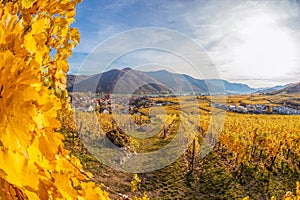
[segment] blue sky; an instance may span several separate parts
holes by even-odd
[[[77,8],[76,22],[71,26],[78,27],[81,34],[81,42],[74,50],[73,56],[70,60],[70,73],[98,73],[104,69],[100,59],[94,60],[95,66],[90,66],[88,71],[84,66],[83,60],[97,58],[97,53],[92,56],[87,56],[96,52],[97,48],[102,48],[101,43],[117,34],[137,28],[152,27],[167,28],[185,35],[201,46],[202,50],[211,60],[218,72],[218,77],[208,73],[205,77],[199,76],[190,68],[172,55],[160,51],[148,50],[140,50],[121,57],[114,61],[113,67],[123,68],[128,65],[134,68],[144,65],[138,69],[153,70],[162,66],[171,71],[188,74],[198,78],[222,78],[234,82],[246,83],[253,87],[260,87],[284,84],[299,81],[300,69],[300,9],[298,1],[258,1],[216,0],[184,0],[167,0],[163,1],[157,0],[97,0],[84,0]],[[129,46],[137,40],[141,41],[154,40],[158,43],[163,43],[163,37],[159,39],[144,34],[126,38],[127,42],[112,43],[111,47],[100,52],[109,55],[110,51],[115,51],[127,45]],[[188,52],[191,48],[183,41],[179,41],[177,37],[169,37],[165,40],[170,40],[178,46],[178,50]],[[191,59],[200,57],[190,50]],[[203,61],[202,65],[206,67],[211,65]],[[209,68],[200,68],[204,71]]]

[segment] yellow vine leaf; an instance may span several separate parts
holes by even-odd
[[[24,39],[25,41],[24,46],[25,44],[25,48],[29,51],[33,53],[34,52],[37,50],[37,46],[36,48],[37,45],[35,40],[32,34],[31,33],[26,35],[25,35]]]
[[[22,0],[22,7],[26,9],[31,7],[36,0]]]
[[[45,31],[45,28],[49,28],[50,20],[48,17],[44,16],[40,17],[36,20],[36,22],[32,24],[32,29],[31,33],[34,34],[38,34]]]
[[[68,151],[64,149],[63,141],[64,137],[59,131],[62,123],[58,120],[58,113],[69,108],[66,87],[66,74],[68,70],[68,57],[72,55],[72,50],[79,41],[79,32],[70,26],[75,13],[75,6],[80,0],[67,1],[53,0],[17,0],[15,1],[1,1],[0,7],[0,126],[0,199],[109,199],[108,194],[100,189],[98,185],[91,181],[88,173],[83,173],[82,166],[77,158],[70,156]],[[56,53],[53,60],[51,53],[54,49]]]

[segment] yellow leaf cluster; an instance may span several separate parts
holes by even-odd
[[[68,151],[64,150],[63,143],[63,136],[58,132],[61,126],[60,122],[57,118],[57,114],[60,110],[68,107],[66,87],[66,73],[68,69],[67,58],[72,55],[72,50],[79,41],[78,29],[70,28],[70,24],[74,21],[75,7],[79,0],[66,1],[56,0],[17,0],[15,1],[1,1],[0,6],[0,189],[0,199],[108,199],[108,195],[104,192],[81,171],[82,167],[78,159],[69,155]]]
[[[131,182],[130,183],[131,187],[131,191],[134,192],[137,190],[138,190],[139,186],[140,182],[141,184],[141,180],[136,173],[135,175],[134,173],[134,175]]]
[[[150,200],[150,198],[148,197],[146,192],[144,192],[142,197],[141,198],[137,197],[136,198],[134,195],[133,200]]]

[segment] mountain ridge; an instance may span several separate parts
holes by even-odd
[[[144,71],[134,70],[128,67],[121,69],[114,69],[101,73],[93,75],[67,75],[67,87],[68,91],[106,93],[130,93],[153,94],[186,94],[190,93],[207,94],[219,94],[223,93],[230,94],[249,94],[259,92],[259,90],[250,87],[246,84],[230,82],[222,79],[200,79],[194,78],[186,74],[181,74],[170,72],[166,70],[148,71]],[[276,86],[280,89],[284,89],[284,86]],[[270,92],[274,92],[274,88],[270,88]]]
[[[283,89],[276,90],[270,93],[270,94],[274,95],[279,94],[289,94],[300,93],[300,82],[296,82],[298,83],[288,84],[287,87],[281,88]]]

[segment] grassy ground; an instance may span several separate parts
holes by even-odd
[[[71,150],[73,154],[79,158],[83,164],[85,170],[92,172],[96,181],[105,185],[103,189],[108,190],[112,199],[120,199],[119,193],[128,195],[129,197],[136,196],[142,196],[144,190],[151,199],[241,199],[248,196],[252,199],[268,199],[272,196],[282,197],[286,191],[292,191],[295,187],[295,182],[300,179],[300,173],[294,167],[289,167],[289,163],[283,164],[283,167],[279,167],[275,172],[269,173],[262,168],[254,169],[255,166],[250,166],[245,169],[242,175],[238,177],[230,164],[226,162],[222,153],[214,150],[203,159],[197,158],[196,160],[195,169],[192,174],[188,174],[189,170],[189,162],[187,159],[187,155],[183,155],[170,165],[162,169],[150,173],[138,174],[142,181],[137,192],[131,192],[130,181],[132,180],[133,174],[117,171],[106,166],[101,163],[90,154],[87,151],[84,147],[73,146],[70,134],[65,133],[66,137],[65,145],[67,149]]]
[[[112,199],[119,199],[121,194],[125,194],[130,197],[137,196],[141,197],[145,190],[151,199],[242,199],[248,195],[251,199],[270,199],[272,195],[280,199],[288,191],[294,191],[296,182],[300,180],[300,169],[297,162],[287,161],[280,159],[276,162],[272,171],[268,171],[264,165],[264,162],[253,162],[243,168],[242,173],[240,173],[240,166],[236,166],[228,160],[228,154],[217,147],[205,157],[201,159],[197,157],[195,163],[195,170],[189,175],[190,165],[190,153],[187,152],[170,165],[162,169],[153,172],[138,174],[142,181],[137,192],[131,192],[130,183],[134,174],[117,171],[106,166],[101,163],[96,159],[86,150],[77,137],[75,137],[75,146],[72,140],[72,134],[63,130],[66,139],[65,146],[76,156],[80,159],[84,166],[85,170],[92,172],[96,181],[104,185],[103,189],[108,191]],[[157,150],[169,143],[173,138],[172,132],[176,132],[176,126],[171,126],[171,132],[166,139],[161,140],[161,134],[155,135],[147,140],[131,141],[136,147],[136,152],[149,152]],[[227,98],[227,103],[242,101],[246,103],[270,103],[270,100],[263,96],[256,95],[256,96],[245,95],[243,96],[231,96]],[[200,109],[200,113],[210,113],[210,107],[207,98],[199,99]],[[208,114],[201,117],[210,117]],[[167,110],[172,113],[174,109]]]

